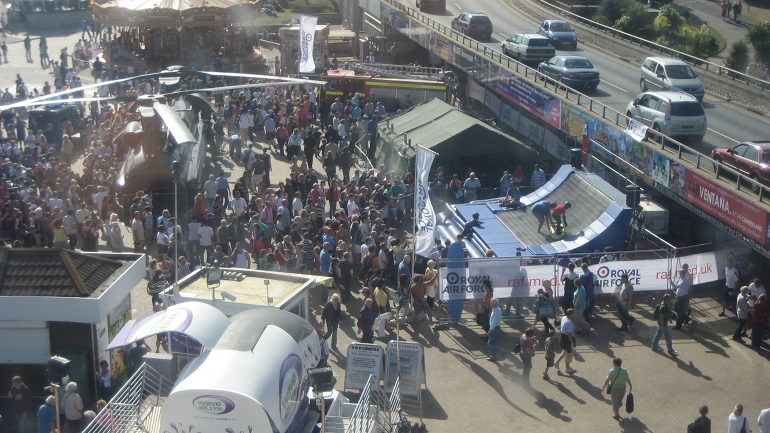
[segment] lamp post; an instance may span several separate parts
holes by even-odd
[[[179,228],[178,203],[178,185],[181,169],[181,163],[177,161],[172,161],[172,171],[174,179],[174,207],[175,227],[172,234],[174,238],[174,257],[175,269],[173,290],[172,292],[174,296],[179,296],[178,274],[179,270],[178,257],[178,235],[180,227]]]
[[[54,396],[55,400],[56,426],[57,432],[61,432],[60,418],[58,414],[59,402],[59,388],[63,377],[67,374],[70,362],[68,359],[58,356],[52,356],[47,363],[47,369],[45,373],[45,378],[49,380],[50,386],[45,388],[51,390]]]

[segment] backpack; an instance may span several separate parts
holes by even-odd
[[[660,310],[661,308],[661,304],[658,304],[655,308],[653,312],[653,316],[656,321],[659,321],[661,314]]]

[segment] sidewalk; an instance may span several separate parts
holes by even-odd
[[[721,0],[675,0],[674,3],[687,9],[691,15],[691,20],[704,22],[710,27],[719,32],[725,41],[726,45],[724,50],[718,54],[707,59],[715,63],[720,64],[729,54],[732,43],[745,37],[749,27],[756,22],[764,22],[755,15],[757,11],[762,11],[761,15],[770,12],[767,9],[755,6],[749,6],[747,1],[743,1],[742,17],[742,21],[736,22],[731,18],[730,20],[723,20],[721,16]],[[732,18],[732,11],[730,14]]]

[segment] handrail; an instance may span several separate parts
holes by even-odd
[[[580,92],[556,83],[549,90],[549,83],[547,79],[540,83],[539,74],[536,70],[468,37],[457,32],[450,28],[427,17],[416,10],[396,0],[381,0],[384,2],[437,31],[442,33],[462,45],[472,49],[502,66],[506,67],[553,94],[569,101],[575,102],[579,107],[588,108],[588,111],[625,130],[629,119],[623,114]],[[696,157],[695,167],[719,176],[721,170],[737,176],[734,184],[723,178],[723,182],[733,184],[737,190],[742,190],[742,182],[748,182],[752,188],[746,192],[756,195],[759,202],[764,202],[765,197],[770,197],[770,188],[748,177],[723,163],[712,160],[708,157],[685,145],[650,128],[648,132],[661,146],[661,150],[666,150],[667,146],[675,148],[671,151],[676,153],[675,159],[693,164],[683,156],[688,154]],[[705,169],[701,163],[704,156],[706,157],[712,170]],[[648,140],[650,146],[654,146],[655,142]]]
[[[742,72],[728,68],[671,48],[616,29],[612,27],[591,20],[566,10],[550,3],[546,0],[535,0],[540,4],[558,13],[589,27],[592,27],[610,34],[613,36],[618,36],[623,40],[627,40],[637,43],[640,47],[645,47],[657,52],[681,59],[694,66],[699,67],[710,73],[721,76],[727,76],[744,82],[748,85],[754,85],[762,89],[770,85],[770,82],[754,77]]]

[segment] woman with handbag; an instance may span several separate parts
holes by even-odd
[[[555,329],[549,321],[549,317],[555,317],[555,307],[553,293],[550,280],[542,280],[543,288],[538,290],[536,304],[536,316],[534,326],[536,326],[538,319],[544,324],[544,333],[546,334]]]
[[[746,417],[742,415],[743,411],[743,404],[736,404],[733,412],[729,415],[728,420],[728,433],[749,433],[750,431],[747,419]]]
[[[627,370],[621,367],[622,361],[620,358],[613,358],[613,367],[608,374],[602,388],[606,389],[606,393],[610,395],[612,403],[614,415],[613,418],[620,420],[619,410],[622,406],[623,399],[626,393],[626,383],[629,387],[629,395],[632,390],[632,384]]]

